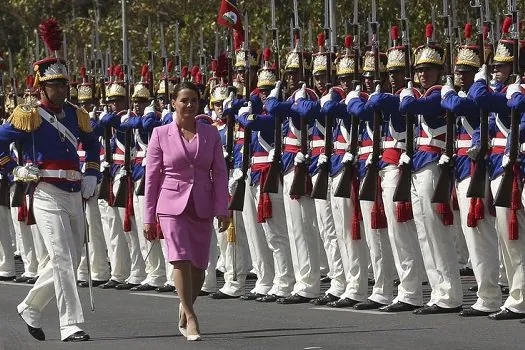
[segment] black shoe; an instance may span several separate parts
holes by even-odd
[[[333,302],[339,300],[339,298],[329,293],[311,300],[310,303],[314,305],[325,305],[330,302]]]
[[[20,276],[22,277],[18,277],[14,279],[14,282],[17,283],[27,283],[28,280],[32,278],[28,277]]]
[[[476,285],[473,286],[468,288],[469,291],[473,292],[477,292],[478,290],[478,286]]]
[[[75,342],[88,341],[90,338],[90,336],[86,333],[83,331],[79,331],[75,333],[63,340],[65,342]]]
[[[21,255],[17,254],[15,255],[14,256],[14,260],[22,261],[22,259]]]
[[[453,308],[446,308],[440,307],[435,304],[430,306],[425,306],[414,311],[413,313],[417,315],[439,314],[452,313],[458,313],[462,310],[461,306]]]
[[[272,295],[267,295],[260,297],[259,297],[254,300],[261,302],[275,302],[279,299],[281,298],[274,294],[270,294]]]
[[[140,284],[134,284],[126,282],[121,284],[120,284],[116,286],[115,287],[116,290],[129,290],[133,288],[134,287],[140,286]]]
[[[354,309],[359,310],[369,310],[378,309],[381,307],[385,306],[387,305],[383,304],[370,300],[368,300],[366,301],[357,303],[357,304],[353,306]]]
[[[103,285],[108,282],[107,280],[103,281],[99,280],[93,280],[92,282],[92,286],[95,287],[99,287],[97,286]],[[77,283],[78,287],[85,288],[89,287],[89,282],[87,281],[80,281]]]
[[[222,277],[224,276],[224,272],[221,271],[217,269],[216,272],[216,277]]]
[[[320,282],[323,283],[329,283],[331,282],[331,278],[327,276],[323,276],[325,277],[321,277]]]
[[[160,287],[159,287],[155,289],[156,292],[161,293],[174,292],[176,290],[174,286],[169,285],[165,285]]]
[[[429,282],[427,281],[423,281],[422,284],[424,286],[429,285]]]
[[[464,267],[459,270],[460,274],[460,276],[474,276],[474,273],[472,269],[468,267]]]
[[[40,341],[45,341],[45,333],[44,333],[42,328],[35,328],[31,326],[25,321],[20,313],[18,313],[19,315],[27,326],[29,334],[36,339]]]
[[[368,278],[368,286],[373,286],[375,284],[375,280],[373,279]]]
[[[295,304],[308,303],[314,298],[309,298],[301,296],[297,294],[286,297],[278,299],[277,302],[277,303],[281,304],[285,305],[284,304],[288,305],[289,304]]]
[[[349,298],[343,298],[329,303],[326,305],[331,307],[338,308],[343,308],[352,307],[355,305],[359,303],[359,301]]]
[[[212,294],[212,292],[208,292],[208,291],[201,290],[198,295],[199,296],[207,296],[211,294]]]
[[[474,309],[471,307],[468,308],[463,310],[458,314],[458,315],[462,317],[470,317],[487,316],[493,313],[494,312],[487,312]]]
[[[258,279],[256,274],[254,273],[248,273],[246,277],[246,280],[256,280]]]
[[[500,287],[502,294],[509,294],[510,290],[508,286],[504,286],[500,285]]]
[[[398,302],[379,308],[379,311],[386,312],[400,312],[413,311],[417,309],[421,308],[421,306],[414,305],[399,301]]]
[[[240,300],[250,301],[255,300],[260,297],[266,296],[265,295],[258,293],[248,293],[240,297]]]
[[[99,288],[104,289],[112,289],[117,287],[118,286],[122,284],[122,283],[119,282],[111,279],[109,281],[99,286]]]
[[[11,281],[15,280],[16,276],[0,276],[0,281]]]
[[[209,297],[213,299],[223,300],[224,299],[235,299],[240,297],[238,296],[232,296],[227,294],[220,291],[217,292],[209,294]]]
[[[26,283],[32,285],[34,285],[36,282],[38,278],[38,276],[28,279]]]
[[[393,284],[395,287],[399,286],[400,282],[400,280],[398,279],[394,279]]]
[[[140,285],[131,288],[130,291],[152,291],[156,289],[157,287],[151,285],[147,283]]]
[[[517,319],[521,319],[525,318],[525,313],[517,313],[505,308],[505,309],[499,311],[488,315],[488,318],[494,320],[504,320]]]

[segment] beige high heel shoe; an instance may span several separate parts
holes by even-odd
[[[182,327],[180,324],[180,323],[182,316],[182,312],[183,312],[182,308],[182,304],[179,304],[179,309],[178,326],[179,332],[185,337],[187,337],[187,331],[186,327]]]
[[[198,341],[202,340],[201,335],[198,333],[196,334],[189,335],[189,333],[186,337],[188,342],[189,341]],[[199,328],[198,325],[198,321],[197,324],[197,329]]]

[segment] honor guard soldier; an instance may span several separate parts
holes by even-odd
[[[68,93],[68,75],[64,60],[54,57],[49,57],[34,63],[35,86],[39,87],[41,96],[39,107],[18,106],[6,123],[0,129],[0,163],[5,171],[12,171],[15,179],[33,183],[32,199],[34,215],[49,254],[49,261],[41,271],[38,280],[26,297],[17,307],[18,312],[27,325],[30,335],[39,340],[45,340],[43,329],[43,310],[55,294],[59,312],[61,340],[66,341],[86,341],[90,336],[79,328],[84,319],[76,285],[75,272],[80,259],[82,244],[85,233],[85,217],[83,211],[82,198],[87,199],[94,195],[99,171],[99,145],[89,123],[89,116],[87,112],[65,101]],[[50,52],[57,52],[61,49],[55,43],[61,43],[62,30],[54,19],[50,19],[39,25],[39,31]],[[9,156],[9,144],[14,141],[21,141],[25,152],[33,162],[33,165],[20,166]],[[86,170],[83,176],[80,171],[78,156],[76,152],[79,141],[83,143],[86,154]]]
[[[414,91],[411,86],[402,90],[400,94],[400,113],[405,114],[409,113],[416,116],[418,121],[417,129],[416,148],[412,162],[413,166],[411,195],[413,214],[417,230],[425,268],[432,291],[430,300],[425,307],[415,310],[416,315],[461,312],[462,292],[456,253],[454,245],[454,233],[451,226],[453,222],[452,210],[448,202],[437,206],[431,202],[439,174],[438,160],[445,149],[446,125],[441,106],[440,85],[437,85],[443,70],[444,54],[443,48],[431,41],[433,29],[432,24],[427,24],[426,30],[427,44],[418,47],[415,52],[415,60],[414,65],[417,77],[424,92],[422,98],[416,98]],[[409,158],[404,152],[400,157],[400,164],[411,162]]]

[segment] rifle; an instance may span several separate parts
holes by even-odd
[[[154,69],[154,60],[152,48],[151,35],[151,21],[150,17],[148,17],[148,21],[147,42],[148,66],[148,85],[150,96],[150,98],[156,100],[154,85],[154,79],[153,75]]]
[[[516,166],[519,152],[519,133],[520,113],[515,109],[511,109],[511,118],[509,160],[509,164],[505,167],[502,179],[494,200],[494,206],[513,208],[514,186],[515,176],[519,181],[520,171]],[[516,4],[516,0],[509,0],[509,9],[512,16],[513,30],[512,34],[513,44],[513,73],[510,81],[515,81],[518,76],[519,78],[519,41],[518,16]],[[518,197],[518,202],[522,197]]]
[[[330,158],[333,152],[333,115],[327,113],[325,117],[324,154],[328,159],[327,163],[320,164],[316,181],[313,187],[311,197],[317,199],[327,199],[329,189],[328,187],[330,171]],[[327,63],[326,78],[326,93],[329,94],[332,83],[332,53],[337,53],[336,40],[336,27],[335,23],[336,19],[335,14],[335,0],[329,0],[329,27],[325,21],[325,32],[330,35],[324,35],[330,38],[330,45],[328,50],[326,50]]]
[[[380,158],[381,127],[382,121],[382,115],[380,111],[374,109],[373,124],[373,130],[372,161],[367,167],[366,172],[359,195],[359,200],[371,201],[375,201],[377,197],[377,180],[379,173],[378,163]],[[376,17],[376,1],[372,0],[371,30],[372,34],[372,48],[374,56],[374,87],[381,84],[379,68],[379,58],[378,25]]]
[[[407,113],[405,116],[406,129],[405,146],[405,153],[411,160],[409,163],[405,163],[400,166],[400,173],[399,178],[393,197],[394,202],[411,202],[411,185],[412,159],[414,154],[414,122],[415,118],[413,114]],[[412,82],[411,57],[411,46],[409,34],[409,26],[405,8],[405,0],[401,0],[401,7],[400,14],[402,26],[402,34],[405,57],[405,87],[411,86]]]
[[[281,178],[281,164],[282,142],[282,117],[279,113],[274,116],[275,127],[274,125],[274,157],[267,175],[266,181],[263,188],[263,193],[278,193],[279,185]],[[280,77],[280,69],[279,62],[280,58],[279,54],[278,35],[276,24],[275,11],[275,0],[271,0],[271,22],[272,28],[271,28],[273,40],[272,45],[275,56],[275,72],[277,77]],[[281,99],[281,91],[279,91],[278,99]]]
[[[111,175],[110,168],[105,168],[102,172],[102,176],[100,185],[99,194],[98,198],[106,201],[109,206],[113,206],[112,186],[111,181]],[[112,129],[110,125],[105,125],[103,138],[104,144],[104,161],[109,164],[112,164],[111,140],[112,136]],[[106,77],[107,71],[103,69],[99,77],[99,83],[101,95],[100,103],[106,105],[106,90],[105,86],[106,82],[106,79],[111,80],[111,77]],[[106,64],[109,68],[111,64],[109,51],[106,51]]]
[[[125,140],[124,165],[125,175],[121,177],[117,191],[115,195],[113,207],[126,208],[130,192],[130,187],[129,183],[131,175],[131,156],[132,134],[132,130],[125,130]],[[130,88],[129,65],[128,46],[126,12],[126,2],[122,0],[122,27],[123,49],[123,54],[124,80],[126,94],[125,98],[128,105],[128,114],[131,109]]]
[[[446,130],[445,151],[445,155],[449,157],[449,162],[439,165],[440,172],[431,201],[433,203],[449,203],[451,191],[453,184],[453,176],[454,162],[453,158],[454,150],[454,130],[456,119],[455,114],[447,109],[446,114]],[[454,76],[452,72],[453,59],[452,61],[453,44],[451,38],[451,22],[448,13],[448,4],[446,0],[443,1],[443,11],[442,16],[444,20],[444,24],[445,38],[447,46],[446,59],[446,65],[445,72],[447,79],[451,79],[453,82]]]
[[[467,192],[467,197],[484,198],[485,196],[487,164],[486,156],[489,150],[489,140],[488,125],[489,113],[481,108],[480,111],[480,149],[475,161],[475,166]],[[480,65],[483,65],[487,59],[485,53],[485,37],[483,29],[484,25],[490,26],[491,21],[490,20],[488,10],[485,14],[486,16],[484,22],[483,7],[480,0],[474,0],[470,6],[477,7],[479,12],[478,25],[478,44],[481,51],[480,58]],[[489,7],[488,1],[485,2],[487,11]]]
[[[237,180],[235,190],[231,197],[229,205],[229,210],[233,210],[242,211],[244,206],[244,199],[246,188],[246,178],[250,164],[250,157],[251,129],[245,126],[244,131],[243,154],[242,170],[243,176]],[[246,65],[244,81],[245,83],[245,99],[249,104],[251,82],[250,75],[250,52],[248,40],[248,14],[246,13],[244,18],[245,22],[245,36],[244,40],[245,58]]]
[[[7,174],[2,174],[0,182],[0,205],[2,206],[9,207],[10,203],[10,186]],[[0,52],[0,118],[5,120],[6,118],[4,90],[3,69],[4,69],[3,62],[3,56]]]
[[[170,97],[169,86],[169,81],[168,62],[166,48],[165,49],[164,32],[163,23],[161,23],[160,28],[160,34],[161,56],[161,60],[163,76],[163,81],[165,88],[164,98],[167,105],[170,105],[170,101],[171,101]]]
[[[358,20],[358,0],[354,0],[354,7],[352,29],[353,27],[353,40],[354,38],[353,47],[354,67],[353,80],[353,89],[360,85],[359,68],[360,49],[359,44],[360,32]],[[355,172],[355,166],[351,162],[347,162],[344,167],[339,183],[334,193],[335,197],[351,198],[351,182]],[[351,126],[350,143],[347,150],[349,152],[355,157],[357,157],[358,151],[358,140],[359,118],[354,115],[351,121]]]

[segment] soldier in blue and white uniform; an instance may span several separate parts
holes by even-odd
[[[4,171],[13,172],[14,178],[35,184],[32,196],[34,215],[49,254],[49,260],[41,271],[38,280],[26,297],[17,307],[18,312],[27,325],[30,334],[38,340],[46,340],[43,328],[43,310],[55,295],[56,297],[60,323],[60,336],[63,341],[84,341],[90,338],[80,327],[84,320],[80,299],[77,290],[75,273],[80,259],[85,230],[85,217],[83,211],[82,199],[88,199],[94,195],[99,171],[99,146],[95,136],[92,132],[87,111],[65,102],[68,90],[68,75],[64,60],[54,57],[49,57],[35,63],[35,86],[39,86],[41,98],[38,107],[22,105],[17,107],[8,120],[0,129],[0,164]],[[17,140],[23,144],[24,152],[33,161],[32,165],[19,166],[10,156],[9,144]],[[79,141],[83,143],[86,154],[86,167],[84,175],[80,172],[78,156],[76,152]],[[45,27],[58,25],[53,18],[40,25]],[[46,38],[45,43],[50,42],[50,38]]]

